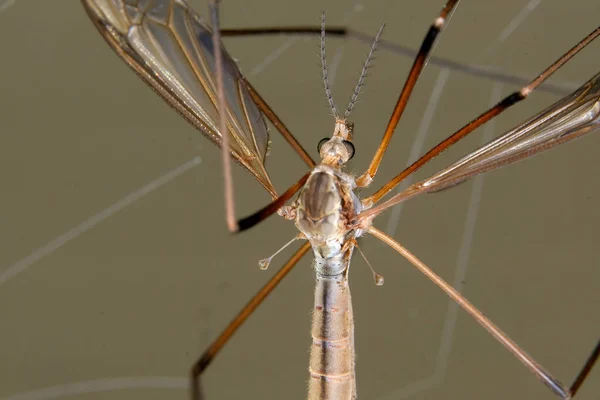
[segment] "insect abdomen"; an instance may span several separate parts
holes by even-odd
[[[308,400],[349,400],[356,399],[354,361],[353,319],[350,293],[346,273],[330,276],[321,275],[317,271],[317,276],[315,292],[315,303],[313,313],[311,334],[312,340],[309,370],[310,374]]]

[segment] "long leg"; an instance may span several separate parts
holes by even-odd
[[[212,0],[209,5],[213,32],[213,47],[215,51],[216,76],[219,116],[219,124],[222,135],[222,158],[224,182],[224,189],[226,220],[229,232],[238,232],[249,228],[263,220],[280,208],[283,204],[297,192],[306,181],[309,175],[304,175],[298,182],[290,187],[284,194],[262,209],[251,215],[238,221],[235,217],[234,192],[232,179],[229,137],[229,132],[226,125],[226,105],[222,69],[223,65],[221,49],[221,38],[220,34],[218,0]],[[281,121],[260,96],[248,81],[244,80],[244,82],[257,105],[309,167],[314,167],[315,163]]]
[[[228,134],[225,118],[225,104],[220,43],[217,0],[212,0],[210,5],[213,28],[213,37],[217,75],[220,117],[220,129],[223,134],[222,150],[225,181],[225,195],[227,222],[230,231],[236,231],[240,228],[250,227],[275,211],[301,187],[308,177],[308,173],[304,176],[281,196],[269,205],[250,217],[240,221],[239,225],[235,218],[229,151],[227,138]],[[246,305],[230,323],[226,328],[194,364],[191,371],[191,391],[193,400],[202,399],[202,389],[200,379],[202,373],[229,339],[281,281],[305,254],[310,248],[310,243],[306,242]],[[292,146],[304,159],[308,158],[307,164],[314,165],[312,160],[287,129],[279,120],[249,83],[246,82],[253,98],[260,100],[261,108],[286,139],[293,142]],[[276,118],[277,124],[272,117]],[[243,221],[250,221],[248,224]]]
[[[192,399],[199,400],[203,398],[200,376],[231,337],[245,321],[275,288],[306,253],[310,248],[310,243],[306,242],[284,265],[255,295],[221,333],[213,343],[204,351],[202,355],[194,364],[191,370],[191,386]]]
[[[563,385],[514,342],[508,336],[462,295],[435,273],[414,255],[385,233],[373,227],[368,227],[367,232],[384,242],[398,252],[441,289],[453,300],[459,305],[508,350],[541,381],[556,394],[564,400],[572,398],[588,375],[596,361],[600,355],[600,341],[596,346],[569,389]]]
[[[209,6],[213,32],[212,38],[215,57],[217,92],[218,96],[219,128],[222,133],[222,162],[224,182],[224,194],[225,202],[226,220],[229,231],[235,232],[238,226],[235,217],[233,184],[232,180],[230,147],[229,142],[229,133],[226,122],[226,104],[224,91],[223,72],[223,62],[221,48],[221,40],[219,28],[219,11],[218,4],[219,0],[212,0]]]
[[[459,0],[449,0],[443,8],[439,15],[429,29],[423,41],[406,80],[393,111],[380,144],[366,172],[359,177],[356,182],[359,187],[364,187],[370,184],[376,173],[391,139],[420,75],[427,62],[429,54],[432,50],[439,35],[457,5]]]
[[[291,26],[287,27],[279,26],[281,27],[274,26],[272,27],[246,28],[226,29],[221,29],[221,35],[225,37],[252,36],[275,35],[295,35],[312,34],[321,35],[321,28],[316,26]],[[346,37],[349,33],[348,29],[344,27],[329,27],[325,29],[326,36],[337,36]]]
[[[600,27],[598,27],[530,82],[519,90],[511,94],[464,126],[434,147],[377,191],[371,196],[362,201],[366,204],[372,204],[376,203],[386,194],[402,181],[432,159],[451,146],[488,121],[518,102],[524,99],[545,80],[550,76],[594,39],[600,35]]]
[[[432,55],[428,58],[428,63],[447,69],[498,82],[516,85],[525,85],[529,79],[494,70],[484,66],[465,64],[445,58]],[[221,29],[221,37],[245,37],[275,35],[321,35],[321,28],[317,26],[273,26],[271,27],[243,28]],[[344,27],[334,27],[325,28],[325,33],[327,37],[333,36],[348,39],[354,39],[366,44],[372,44],[374,40],[373,36]],[[401,56],[413,59],[417,56],[418,51],[406,46],[383,39],[379,41],[378,48],[387,50]],[[544,82],[537,90],[564,96],[570,91],[562,85]]]

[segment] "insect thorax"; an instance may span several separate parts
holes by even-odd
[[[296,201],[296,219],[295,223],[297,227],[311,243],[317,257],[330,258],[340,254],[345,242],[357,236],[357,232],[350,227],[357,214],[361,211],[361,204],[359,198],[352,192],[355,187],[354,179],[347,174],[326,165],[321,164],[313,170]]]

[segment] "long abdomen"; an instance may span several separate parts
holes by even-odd
[[[353,320],[351,300],[346,271],[335,276],[325,276],[317,272],[314,307],[311,333],[313,342],[310,353],[310,374],[308,400],[350,400],[356,398],[356,385],[355,381]]]

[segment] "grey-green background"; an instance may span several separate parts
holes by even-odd
[[[275,216],[243,235],[228,235],[224,223],[218,150],[159,99],[111,52],[76,1],[17,0],[0,14],[0,399],[185,399],[188,366],[294,249],[276,258],[269,272],[259,271],[256,261],[269,255],[294,235],[294,225]],[[600,223],[597,155],[600,139],[596,134],[445,192],[412,200],[400,211],[391,211],[376,219],[376,225],[390,232],[443,277],[459,286],[465,295],[562,381],[571,381],[600,334],[598,230]],[[358,394],[364,399],[553,399],[553,395],[467,315],[451,306],[447,298],[402,258],[370,237],[360,243],[374,268],[386,278],[384,287],[376,287],[363,260],[356,255],[351,274],[356,325]],[[206,373],[207,399],[302,399],[306,394],[310,315],[314,276],[307,256],[234,338]],[[435,51],[436,56],[492,67],[504,73],[532,78],[597,25],[600,17],[597,1],[545,0],[525,15],[526,1],[463,2]],[[330,134],[333,124],[321,85],[317,38],[227,39],[225,44],[249,79],[314,156],[317,140]],[[441,1],[337,1],[223,1],[223,25],[231,27],[271,25],[318,24],[321,10],[326,10],[328,22],[372,35],[386,21],[385,40],[416,48],[441,5]],[[430,65],[419,84],[369,194],[406,166],[418,132],[427,134],[418,155],[485,109],[495,96],[508,94],[518,87]],[[362,173],[376,148],[411,60],[381,49],[352,117],[356,124],[357,155],[349,170]],[[417,176],[424,177],[478,146],[484,134],[495,135],[561,97],[555,94],[538,93],[436,160]],[[356,41],[329,40],[335,98],[341,108],[349,97],[369,46]],[[305,172],[305,167],[276,135],[268,167],[280,192]],[[574,89],[599,69],[600,42],[592,44],[550,80]],[[269,198],[249,175],[236,166],[237,211],[242,216],[264,204]],[[600,371],[595,371],[579,395],[580,400],[599,398]],[[203,15],[207,5],[193,1]],[[511,25],[512,34],[499,39]],[[433,118],[424,114],[435,106]]]

